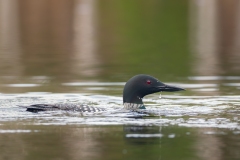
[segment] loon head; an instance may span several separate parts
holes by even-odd
[[[161,82],[157,79],[149,75],[139,74],[141,75],[137,75],[128,80],[124,87],[123,94],[123,100],[124,108],[127,109],[135,110],[138,109],[145,109],[144,105],[143,104],[142,98],[147,95],[150,94],[163,91],[171,92],[184,90],[185,89],[173,86],[168,85]]]

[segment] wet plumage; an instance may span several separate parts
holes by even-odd
[[[165,91],[167,92],[171,92],[185,90],[183,89],[178,87],[167,85],[161,82],[157,79],[153,77],[148,75],[141,74],[133,77],[128,80],[124,87],[123,92],[123,104],[125,109],[130,110],[145,109],[145,107],[142,100],[144,96],[154,93],[159,92]],[[106,110],[98,107],[94,107],[82,104],[66,103],[58,103],[56,104],[36,104],[28,106],[20,106],[27,108],[27,111],[33,112],[46,111],[50,111],[63,110],[67,111],[86,112],[101,112]]]

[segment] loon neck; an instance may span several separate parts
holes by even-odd
[[[124,106],[124,108],[127,109],[132,110],[141,109],[145,109],[142,99],[142,96],[139,96],[135,94],[136,95],[132,95],[127,97],[124,96],[124,102],[123,100]]]
[[[144,109],[146,109],[143,103],[139,104],[135,103],[129,103],[125,102],[124,105],[124,109],[131,110]]]

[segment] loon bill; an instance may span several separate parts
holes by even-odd
[[[154,93],[159,92],[165,91],[167,92],[171,92],[184,90],[185,89],[174,86],[167,85],[161,82],[157,79],[149,75],[140,74],[133,77],[128,80],[124,87],[123,94],[123,99],[124,109],[130,110],[145,109],[145,107],[142,100],[144,96]],[[88,112],[100,112],[105,111],[105,109],[86,105],[70,103],[60,103],[56,104],[36,104],[28,106],[19,106],[22,107],[27,108],[27,111],[33,112],[46,111],[50,111],[63,110],[67,111]]]

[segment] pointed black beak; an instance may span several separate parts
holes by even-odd
[[[171,92],[180,91],[186,90],[184,89],[179,87],[168,85],[161,85],[163,86],[159,86],[157,87],[159,91]]]

